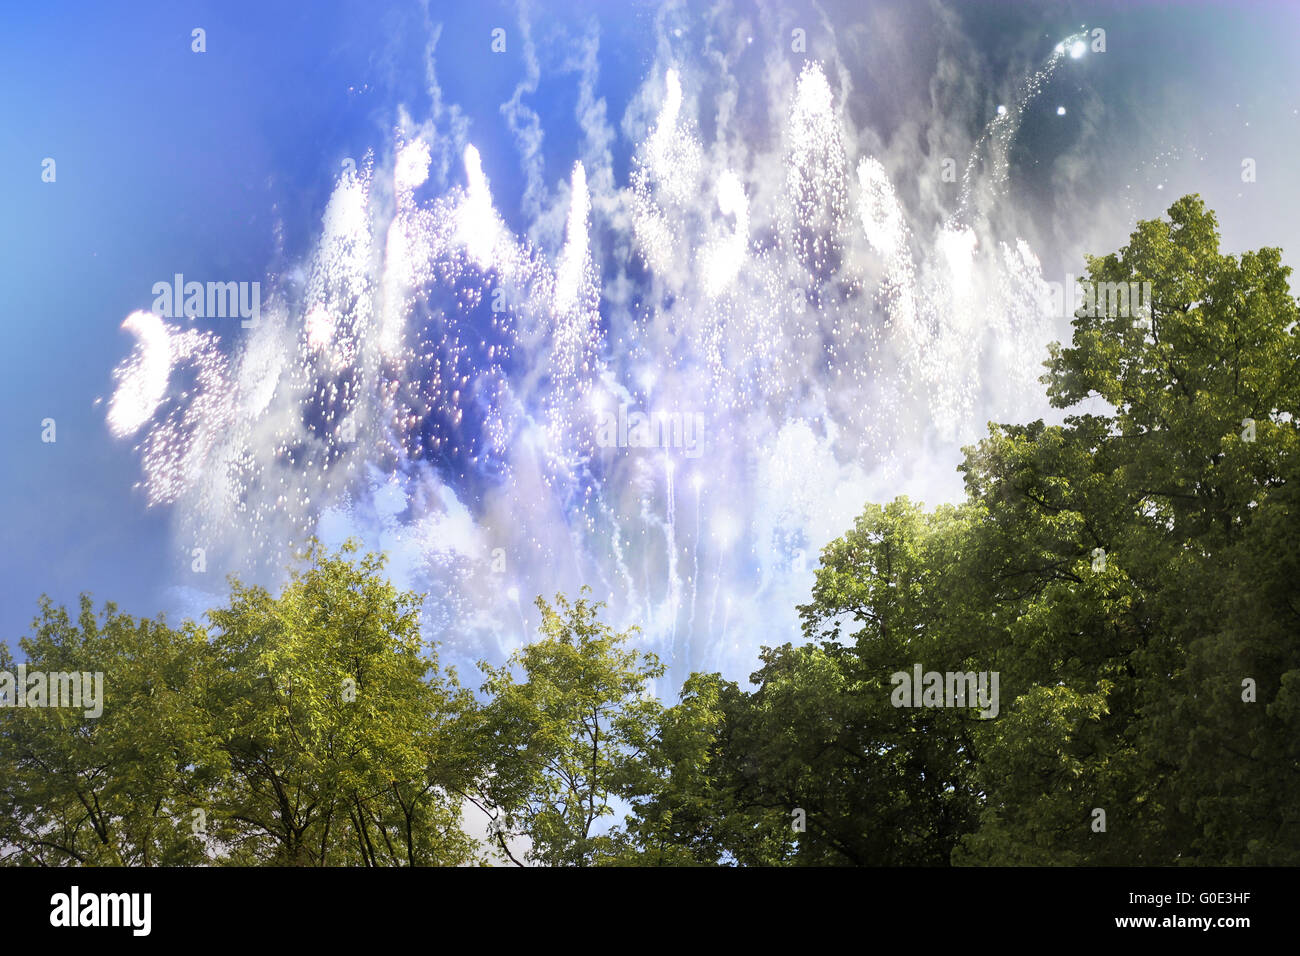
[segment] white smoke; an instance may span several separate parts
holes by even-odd
[[[700,72],[666,65],[648,76],[637,102],[653,104],[626,187],[612,181],[607,129],[583,75],[590,138],[539,216],[563,215],[563,238],[558,250],[513,233],[497,209],[478,149],[465,145],[455,184],[437,191],[449,133],[436,117],[400,130],[389,160],[341,175],[326,209],[315,253],[277,288],[258,327],[231,348],[143,311],[126,318],[137,348],[120,367],[107,421],[116,436],[142,433],[144,487],[151,503],[176,505],[180,541],[226,553],[233,562],[280,564],[309,533],[335,542],[353,533],[389,553],[398,584],[429,592],[429,629],[460,657],[497,656],[526,637],[530,597],[590,584],[620,625],[640,624],[644,643],[672,660],[675,678],[698,666],[745,672],[757,645],[794,639],[793,604],[805,599],[818,548],[846,528],[865,501],[911,490],[946,496],[956,483],[916,465],[981,434],[985,417],[1022,414],[1036,399],[1037,360],[1052,333],[1037,256],[1021,237],[998,238],[980,210],[1006,181],[1006,150],[1023,111],[1061,58],[1053,53],[1012,110],[996,115],[974,145],[950,216],[938,225],[914,223],[881,159],[857,148],[864,137],[848,118],[843,77],[810,62],[768,108],[776,135],[747,148],[733,89],[712,105],[683,84]],[[701,446],[598,443],[599,417],[621,407],[650,416],[701,416]],[[701,140],[699,119],[708,110],[717,118],[716,147]],[[517,101],[516,134],[533,128]],[[182,390],[173,379],[182,366],[195,372]],[[539,166],[531,145],[526,160],[530,184]],[[1002,402],[987,408],[988,376]]]

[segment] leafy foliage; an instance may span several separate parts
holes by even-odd
[[[0,856],[8,863],[45,866],[82,865],[190,865],[203,860],[202,847],[190,837],[183,782],[189,767],[209,755],[201,730],[202,721],[187,690],[193,675],[200,667],[204,649],[203,633],[192,625],[174,631],[162,620],[134,619],[107,603],[97,616],[88,597],[83,597],[77,620],[45,599],[31,635],[20,642],[30,672],[104,674],[102,714],[96,717],[81,709],[46,707],[6,707],[0,714]],[[14,675],[18,666],[6,645],[0,645],[0,670]]]
[[[83,598],[76,622],[46,601],[22,646],[30,669],[105,673],[103,717],[49,707],[0,711],[0,854],[7,863],[42,865],[251,863],[384,866],[508,861],[550,865],[1300,864],[1300,428],[1300,315],[1279,250],[1221,254],[1214,216],[1192,195],[1137,229],[1118,253],[1088,260],[1091,281],[1115,288],[1150,282],[1149,308],[1080,310],[1069,346],[1052,345],[1044,382],[1062,423],[997,424],[964,454],[965,502],[928,511],[904,498],[867,506],[852,528],[824,548],[798,641],[763,649],[748,691],[716,674],[692,674],[671,707],[654,695],[665,668],[600,619],[600,603],[538,600],[542,633],[499,667],[484,662],[481,695],[465,690],[421,635],[418,595],[398,592],[384,577],[382,557],[312,549],[278,595],[233,581],[227,606],[209,613],[209,627],[133,618]],[[891,686],[919,665],[925,672],[998,674],[1000,706],[899,706]],[[487,817],[486,839],[468,835],[467,812]],[[0,644],[0,672],[18,666]]]
[[[630,797],[640,761],[656,738],[662,707],[650,693],[651,683],[665,672],[656,658],[624,647],[632,633],[616,633],[597,619],[601,604],[591,604],[584,594],[575,604],[558,595],[554,608],[540,597],[536,603],[542,614],[541,638],[517,651],[503,667],[479,664],[486,677],[483,690],[490,698],[483,710],[482,734],[489,747],[488,768],[479,786],[480,805],[491,816],[493,837],[510,859],[520,862],[510,848],[510,838],[527,841],[526,859],[546,865],[588,865],[613,847],[610,838],[597,832],[600,821],[615,814],[614,800]]]

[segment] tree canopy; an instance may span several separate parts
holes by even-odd
[[[0,859],[26,865],[455,865],[489,862],[553,865],[955,865],[1016,864],[1295,865],[1300,862],[1300,378],[1300,314],[1279,249],[1223,254],[1213,213],[1188,195],[1161,219],[1141,222],[1118,253],[1087,260],[1090,282],[1151,284],[1150,302],[1077,313],[1069,346],[1051,345],[1043,382],[1061,423],[996,424],[963,454],[965,501],[928,510],[905,498],[866,506],[851,528],[824,547],[799,634],[761,652],[748,690],[716,674],[691,674],[672,704],[658,697],[664,666],[607,623],[588,595],[537,601],[541,634],[499,666],[483,661],[478,692],[462,686],[420,629],[420,596],[395,590],[379,556],[311,547],[278,594],[232,580],[228,602],[200,624],[133,618],[83,597],[77,618],[46,601],[21,647],[31,670],[106,674],[104,713],[10,706],[0,711]],[[0,644],[0,672],[19,666]]]

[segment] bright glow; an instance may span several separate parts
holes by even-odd
[[[394,188],[400,194],[411,192],[427,180],[430,161],[429,145],[419,139],[403,146],[396,159],[394,171]]]
[[[554,309],[562,313],[574,308],[577,304],[585,269],[587,265],[589,245],[587,219],[590,209],[590,202],[584,166],[580,162],[575,164],[572,174],[570,207],[567,221],[565,245],[562,251],[556,277]]]
[[[487,181],[483,172],[479,153],[473,145],[467,145],[464,151],[463,159],[467,180],[467,191],[461,207],[456,237],[466,248],[471,259],[482,269],[486,270],[491,265],[495,243],[496,218]]]
[[[135,352],[119,370],[117,387],[110,401],[107,416],[108,426],[115,436],[124,437],[134,433],[147,422],[164,398],[171,369],[169,338],[168,330],[159,317],[148,311],[135,311],[124,320],[121,327],[136,336]]]
[[[717,189],[717,203],[719,211],[725,216],[734,217],[735,226],[730,236],[715,243],[704,253],[704,279],[707,295],[716,296],[736,279],[744,263],[749,229],[748,203],[740,179],[729,169],[721,176]]]
[[[326,309],[318,305],[309,312],[305,321],[308,347],[315,351],[322,351],[328,349],[334,336],[335,328],[335,322]]]
[[[931,464],[991,419],[1016,420],[1035,396],[1042,344],[1057,333],[1041,306],[1043,277],[1034,251],[988,219],[1006,197],[1007,157],[1021,120],[1061,63],[1057,55],[1029,75],[964,157],[954,157],[957,195],[942,194],[947,216],[936,222],[923,170],[899,167],[896,154],[872,156],[842,76],[809,63],[767,118],[771,136],[747,137],[748,116],[687,64],[646,79],[636,109],[617,121],[592,110],[566,162],[570,181],[551,180],[552,139],[534,210],[505,225],[473,145],[458,168],[439,129],[420,121],[337,181],[312,251],[266,282],[264,321],[254,330],[132,313],[124,324],[136,346],[118,368],[107,421],[113,435],[136,435],[148,503],[176,503],[177,537],[223,549],[224,566],[263,565],[276,573],[308,534],[334,544],[354,535],[391,555],[393,581],[429,596],[430,618],[467,658],[492,657],[518,639],[521,595],[573,593],[584,580],[610,596],[610,623],[643,626],[648,645],[673,649],[675,667],[704,662],[734,674],[751,663],[751,637],[783,626],[801,599],[785,571],[793,547],[812,552],[850,526],[863,503],[903,489],[932,503],[958,491],[929,476]],[[632,159],[627,177],[590,144],[614,143],[627,132]],[[619,410],[616,447],[605,447],[609,422],[595,412]],[[510,557],[510,586],[491,568],[498,548]],[[718,642],[721,633],[747,635],[736,656]]]

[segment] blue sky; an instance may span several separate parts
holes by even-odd
[[[1039,395],[1012,382],[1069,323],[992,290],[1081,272],[1081,253],[1113,251],[1138,217],[1155,217],[1183,192],[1199,191],[1218,212],[1228,250],[1280,244],[1293,265],[1300,249],[1300,194],[1293,177],[1300,140],[1299,10],[1290,4],[906,4],[753,5],[340,3],[49,4],[6,14],[0,166],[7,215],[0,254],[0,432],[7,450],[0,488],[0,638],[24,634],[41,592],[69,604],[84,590],[136,614],[197,613],[220,597],[226,571],[274,582],[272,553],[301,526],[391,550],[400,582],[430,592],[429,629],[463,658],[500,657],[531,632],[530,596],[591,583],[619,625],[641,624],[648,645],[672,661],[674,680],[696,666],[748,674],[757,645],[798,639],[792,607],[806,594],[816,551],[871,498],[955,499],[958,449],[981,434],[983,420],[1048,415]],[[176,272],[197,280],[259,282],[285,304],[264,341],[218,317],[191,326],[215,336],[232,384],[270,359],[304,363],[315,383],[358,374],[369,430],[345,451],[345,489],[302,478],[308,500],[280,509],[261,489],[238,489],[265,520],[227,523],[204,495],[241,454],[297,482],[302,467],[280,464],[265,431],[212,446],[176,502],[150,504],[145,461],[135,448],[157,424],[119,438],[105,424],[119,368],[138,346],[121,324]],[[324,287],[347,278],[322,239],[328,203],[347,204],[342,160],[375,164],[363,193],[378,251],[395,217],[395,166],[427,157],[427,177],[414,188],[409,227],[431,270],[408,282],[388,253],[355,273],[373,290],[402,286],[403,358],[393,380],[423,420],[397,441],[372,354],[376,326]],[[698,460],[673,449],[596,448],[583,411],[604,403],[705,417],[711,444]],[[285,386],[261,415],[308,448],[318,421],[285,372]],[[473,145],[503,240],[476,259],[486,218],[456,229],[473,189],[465,149]],[[869,190],[900,217],[904,239],[867,242],[861,212]],[[1053,44],[1085,27],[1105,29],[1106,50],[1052,64]],[[178,365],[159,411],[197,409]],[[936,171],[949,154],[975,183],[968,203]],[[524,299],[493,332],[490,291],[507,286]],[[797,237],[823,231],[834,263],[809,264]],[[772,307],[797,287],[816,314],[798,320]],[[937,333],[899,333],[909,300]],[[334,331],[314,350],[307,326],[316,306]],[[234,397],[220,407],[236,424],[257,416]],[[741,218],[720,196],[742,196],[747,232],[728,246]],[[197,533],[210,556],[205,576],[190,569]],[[567,274],[578,290],[564,310],[551,293]],[[582,357],[570,364],[565,330],[581,329]],[[910,269],[916,286],[902,299],[889,283]],[[512,348],[506,360],[485,357],[496,334]],[[1017,100],[1017,89],[1042,70],[1038,93]],[[1006,263],[1021,241],[1037,265]],[[1014,126],[996,127],[997,105],[1011,105]],[[56,420],[57,442],[41,442],[42,419]],[[193,28],[206,30],[206,53],[191,52]],[[985,130],[1006,155],[978,152]],[[1240,180],[1245,157],[1256,160],[1256,182]],[[56,160],[56,181],[41,180],[44,158]],[[505,52],[490,50],[496,27],[505,30]],[[837,281],[858,291],[828,299]]]

